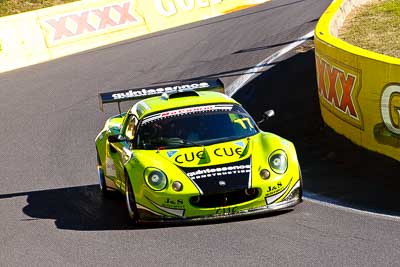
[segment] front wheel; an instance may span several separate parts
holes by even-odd
[[[135,199],[131,183],[129,177],[127,173],[125,173],[125,196],[128,214],[130,219],[135,223],[137,223],[138,219],[138,214]]]

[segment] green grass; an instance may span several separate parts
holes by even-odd
[[[61,4],[77,1],[78,0],[30,0],[26,1],[20,0],[0,0],[0,17],[2,16],[6,16],[20,13],[34,10]]]
[[[354,11],[346,18],[344,25],[339,32],[339,37],[345,41],[359,47],[383,54],[400,58],[400,0],[375,0],[369,4],[365,5]]]

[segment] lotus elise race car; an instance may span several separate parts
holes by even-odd
[[[222,93],[223,85],[220,79],[182,84],[172,84],[155,88],[131,89],[100,94],[101,110],[105,103],[119,102],[140,99],[125,113],[121,113],[108,119],[96,139],[99,183],[101,191],[105,196],[112,190],[121,192],[125,196],[128,213],[131,219],[136,222],[200,220],[260,213],[291,208],[302,201],[302,186],[301,171],[293,143],[269,132],[263,132],[239,103]],[[273,110],[264,114],[264,120],[273,115]]]

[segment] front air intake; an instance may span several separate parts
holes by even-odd
[[[250,201],[260,196],[260,189],[254,188],[255,189],[247,190],[249,189],[235,191],[227,193],[214,194],[210,195],[204,195],[192,197],[189,200],[192,206],[203,208],[211,208],[227,206],[238,204]]]

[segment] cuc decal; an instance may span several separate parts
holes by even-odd
[[[215,158],[235,158],[240,159],[247,155],[249,149],[247,144],[244,148],[240,147],[218,147],[213,149],[209,149],[211,152],[207,152],[206,148],[200,151],[192,151],[180,154],[176,152],[172,154],[171,150],[167,152],[168,157],[171,158],[175,155],[174,161],[179,164],[189,163],[197,161],[197,164],[206,164],[211,162],[211,159],[209,153]]]

